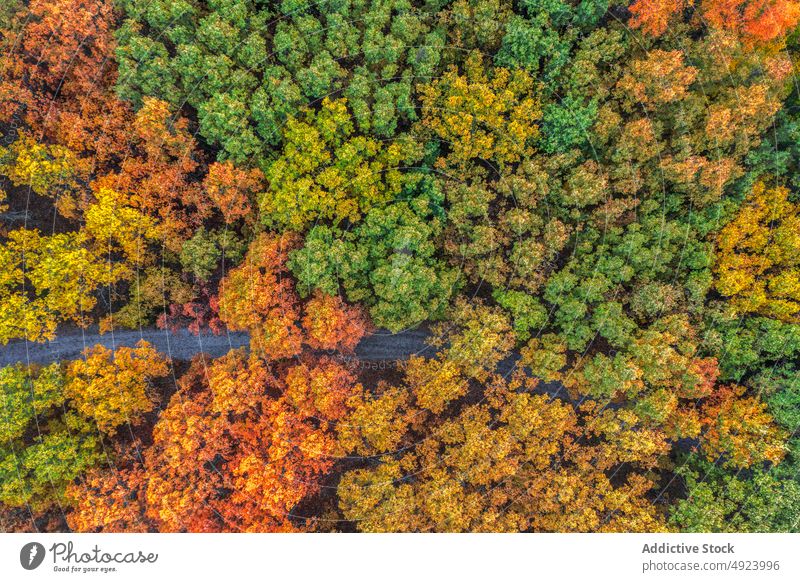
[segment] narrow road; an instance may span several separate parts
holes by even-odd
[[[141,339],[150,343],[159,351],[175,360],[187,360],[199,353],[206,353],[213,357],[222,356],[232,349],[249,346],[249,335],[244,332],[231,332],[220,335],[207,334],[195,335],[185,330],[174,332],[152,328],[137,330],[121,330],[100,335],[95,327],[85,330],[63,330],[54,341],[39,343],[15,340],[0,348],[0,367],[20,363],[35,363],[44,365],[58,361],[79,359],[85,348],[99,344],[111,349],[125,346],[132,347]],[[431,333],[425,326],[393,334],[385,330],[380,330],[362,340],[355,349],[356,357],[362,362],[387,362],[406,359],[414,355],[434,356],[435,350],[425,343]],[[558,382],[540,384],[536,391],[562,399],[569,398],[565,388]],[[497,371],[504,375],[509,375],[517,365],[520,355],[516,352],[498,364]]]
[[[134,346],[140,339],[149,342],[159,351],[175,360],[187,360],[199,353],[206,353],[214,357],[222,356],[232,349],[249,345],[249,334],[242,332],[231,332],[217,336],[210,334],[194,335],[184,329],[176,333],[152,328],[137,330],[121,330],[100,335],[95,327],[85,330],[70,330],[61,332],[57,338],[49,342],[39,343],[15,340],[0,348],[0,367],[20,362],[46,364],[57,361],[78,359],[85,348],[99,344],[111,349]],[[435,352],[424,343],[430,332],[423,327],[394,334],[381,330],[363,339],[356,349],[356,355],[360,360],[377,361],[402,360],[416,354],[430,356]]]

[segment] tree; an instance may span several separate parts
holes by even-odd
[[[536,343],[523,352],[524,363],[531,360],[539,366],[546,365],[545,372],[549,372],[557,365],[561,365],[563,369],[552,376],[561,381],[575,396],[590,397],[600,403],[614,402],[619,414],[628,416],[626,421],[651,432],[652,442],[700,437],[703,426],[698,407],[717,391],[715,384],[720,374],[716,358],[703,356],[697,331],[683,315],[660,318],[650,328],[638,330],[624,349],[612,354],[597,352],[580,357],[564,369],[564,358],[551,365],[547,356]]]
[[[347,366],[331,358],[323,357],[317,360],[307,360],[291,367],[285,377],[284,397],[295,412],[305,417],[318,419],[322,423],[338,421],[348,412],[348,401],[354,390],[355,379]]]
[[[447,31],[447,42],[443,49],[446,62],[463,59],[461,51],[477,49],[486,54],[494,54],[500,46],[507,22],[514,12],[510,6],[498,0],[457,0],[442,8],[439,14],[440,21]],[[448,49],[459,47],[455,54],[448,54]]]
[[[14,338],[25,338],[32,341],[44,341],[53,338],[58,324],[64,321],[72,321],[85,326],[96,303],[94,291],[103,285],[109,284],[121,277],[124,272],[112,264],[106,265],[100,257],[90,250],[84,233],[68,233],[43,236],[36,230],[19,229],[9,233],[8,240],[0,249],[0,338],[0,342],[5,343]]]
[[[247,329],[251,334],[251,346],[266,358],[279,359],[301,354],[303,343],[312,349],[333,350],[351,352],[369,329],[369,324],[360,308],[346,305],[341,298],[318,292],[302,306],[288,271],[287,259],[297,246],[299,237],[292,233],[281,235],[262,234],[250,245],[244,263],[229,272],[220,284],[220,316],[231,329]]]
[[[629,71],[619,82],[619,88],[626,93],[632,102],[647,107],[657,107],[665,104],[684,99],[687,95],[688,88],[696,80],[698,72],[696,68],[684,64],[684,54],[680,51],[671,51],[656,50],[648,52],[646,59],[636,60],[631,64]]]
[[[426,320],[440,317],[458,286],[458,273],[435,258],[434,238],[441,232],[442,224],[432,203],[421,196],[407,202],[401,201],[368,214],[363,223],[354,233],[356,241],[349,270],[344,272],[344,286],[350,300],[364,300],[370,307],[370,315],[376,324],[395,332]]]
[[[566,350],[566,344],[555,334],[544,334],[539,338],[532,338],[525,347],[520,350],[521,356],[520,364],[529,368],[534,376],[540,378],[546,383],[563,379],[561,372],[567,365]]]
[[[509,319],[500,309],[486,305],[478,299],[470,301],[459,297],[449,312],[450,323],[439,325],[434,341],[439,346],[448,345],[446,359],[455,363],[467,377],[485,381],[495,369],[498,363],[508,356],[514,345],[514,340]]]
[[[304,109],[301,116],[289,118],[283,131],[284,145],[281,155],[265,168],[265,175],[270,187],[269,192],[263,194],[259,202],[263,222],[267,225],[278,225],[295,230],[301,230],[318,219],[330,221],[335,225],[345,220],[356,222],[371,208],[389,202],[399,194],[409,179],[403,170],[414,165],[421,156],[420,147],[408,136],[399,135],[386,144],[366,136],[356,134],[345,99],[333,100],[326,97],[322,102],[321,110]]]
[[[201,184],[195,175],[201,167],[202,158],[184,117],[173,114],[168,103],[148,97],[131,122],[129,142],[131,153],[122,160],[117,171],[103,175],[92,184],[96,192],[105,187],[130,200],[130,204],[159,219],[167,248],[178,251],[180,246],[211,212],[211,202],[204,194]]]
[[[793,365],[788,364],[783,366],[765,370],[753,379],[754,387],[767,403],[769,411],[778,425],[792,434],[800,427],[800,384],[797,380],[796,371]]]
[[[554,82],[562,68],[567,63],[571,49],[581,31],[589,29],[597,24],[608,8],[608,2],[604,0],[591,0],[572,3],[558,0],[551,2],[524,1],[519,5],[523,14],[514,14],[507,20],[501,46],[495,58],[498,65],[509,68],[524,67],[534,74],[541,72],[545,80],[550,83]]]
[[[534,80],[525,70],[497,68],[490,72],[486,71],[478,53],[471,53],[464,65],[464,70],[461,75],[456,67],[451,67],[438,79],[429,84],[418,86],[422,107],[421,132],[429,132],[440,141],[448,153],[438,159],[437,165],[463,168],[475,159],[485,160],[501,171],[509,164],[531,155],[533,141],[538,135],[537,122],[541,115],[539,103],[533,95]]]
[[[660,36],[667,30],[669,21],[674,15],[679,13],[686,8],[688,3],[683,0],[636,0],[630,7],[631,16],[630,25],[634,28],[640,28],[646,33],[652,36]]]
[[[711,27],[734,31],[750,42],[766,43],[783,37],[794,29],[800,20],[800,5],[790,0],[737,0],[733,1],[705,0],[698,3],[697,10],[700,16],[697,20]],[[676,15],[680,15],[692,3],[684,0],[636,0],[629,9],[633,15],[630,24],[636,28],[642,28],[644,32],[653,36],[660,36],[667,30],[669,21]]]
[[[117,267],[126,271],[132,268],[146,265],[151,262],[148,245],[160,239],[163,231],[159,228],[156,220],[131,204],[125,197],[114,191],[107,188],[100,188],[95,194],[95,201],[89,205],[84,214],[85,223],[84,232],[91,238],[93,246],[101,253],[111,256],[116,253],[121,253],[124,259]],[[127,272],[126,279],[132,275]]]
[[[210,502],[224,484],[219,472],[214,470],[217,455],[225,452],[220,416],[205,414],[211,403],[211,394],[207,386],[207,375],[200,370],[204,360],[198,357],[193,362],[193,366],[179,379],[178,390],[162,413],[153,429],[153,445],[147,449],[144,461],[146,487],[138,496],[145,507],[145,515],[162,531],[215,531],[218,527],[218,513]]]
[[[756,469],[752,477],[746,479],[740,471],[733,472],[694,456],[676,472],[686,481],[687,497],[678,501],[671,511],[670,521],[684,532],[798,532],[797,512],[800,507],[800,486],[794,479],[781,479],[772,472]]]
[[[273,235],[263,233],[252,242],[242,265],[231,270],[220,283],[220,317],[230,329],[242,329],[251,332],[251,346],[267,357],[278,359],[298,354],[302,343],[301,331],[298,325],[300,318],[299,299],[296,294],[286,266],[289,252],[298,245],[298,238],[295,234]]]
[[[113,89],[116,78],[116,65],[113,58],[115,15],[112,4],[107,0],[57,0],[52,2],[39,0],[28,3],[11,18],[4,36],[15,41],[9,44],[0,63],[0,96],[0,119],[14,127],[19,120],[27,126],[22,132],[36,137],[42,147],[53,149],[67,148],[79,163],[75,169],[102,173],[113,169],[129,152],[129,135],[133,114],[129,107],[117,99]],[[59,209],[63,212],[74,212],[72,197],[58,198]]]
[[[733,316],[723,306],[715,311],[710,309],[708,313],[709,319],[706,334],[709,344],[714,351],[719,354],[721,377],[726,382],[732,381],[741,383],[745,377],[755,374],[762,370],[772,370],[780,367],[783,362],[790,361],[800,353],[800,325],[785,323],[776,320],[758,316],[742,318]]]
[[[459,287],[458,273],[436,258],[435,238],[442,232],[441,202],[440,195],[434,180],[417,176],[418,184],[405,192],[409,197],[369,211],[361,224],[345,234],[325,226],[316,226],[309,231],[302,249],[292,252],[289,265],[296,277],[301,292],[317,289],[329,294],[337,294],[341,284],[349,301],[363,301],[369,308],[370,316],[376,325],[396,332],[427,320],[441,317],[449,299]]]
[[[370,328],[363,311],[357,306],[348,306],[339,296],[332,296],[317,292],[306,304],[302,325],[307,337],[307,343],[312,349],[335,350],[339,351],[352,352]]]
[[[406,435],[406,431],[411,419],[407,417],[409,396],[406,390],[389,386],[382,382],[378,384],[376,393],[372,394],[365,390],[352,396],[349,402],[351,409],[345,420],[337,425],[338,442],[342,450],[365,456],[395,452]]]
[[[767,461],[778,463],[784,457],[786,435],[774,425],[773,419],[766,409],[766,405],[755,398],[744,396],[745,388],[738,386],[720,387],[700,412],[704,428],[702,444],[705,455],[710,460],[714,461],[721,457],[723,466],[743,468]]]
[[[80,97],[97,98],[112,72],[106,62],[113,40],[113,24],[112,3],[105,0],[58,0],[54,2],[35,0],[27,7],[27,19],[21,27],[19,38],[8,57],[4,59],[4,72],[1,93],[8,98],[2,115],[6,121],[18,113],[23,113],[28,124],[33,128],[45,129],[54,105],[57,110],[65,103],[80,101]],[[68,104],[65,109],[73,109]]]
[[[0,436],[0,442],[8,443],[24,435],[28,426],[37,416],[46,414],[53,408],[63,404],[64,398],[63,392],[64,380],[63,372],[58,364],[52,364],[44,368],[38,369],[34,367],[30,370],[20,365],[0,368],[0,379],[3,389],[2,393],[4,404],[2,411],[2,420]]]
[[[536,306],[536,296],[555,265],[555,259],[568,241],[569,230],[563,220],[555,216],[547,216],[545,209],[547,202],[542,182],[546,179],[547,169],[532,161],[523,161],[515,171],[505,173],[494,183],[476,179],[466,181],[448,180],[443,185],[445,200],[449,205],[443,243],[443,247],[451,263],[459,265],[470,282],[476,285],[492,285],[494,298],[515,316],[515,327],[521,338],[542,321],[543,310]]]
[[[235,232],[227,229],[223,230],[209,231],[201,227],[190,239],[183,243],[179,258],[184,271],[192,274],[197,281],[208,282],[217,269],[219,262],[223,262],[223,267],[239,263],[245,250],[244,242],[239,240]]]
[[[0,148],[0,172],[8,177],[14,186],[26,186],[39,195],[52,197],[69,196],[72,190],[77,188],[79,178],[87,174],[76,154],[64,146],[40,144],[29,134],[22,134],[8,148]]]
[[[100,320],[100,331],[106,331],[113,329],[115,325],[134,329],[149,324],[158,312],[163,312],[165,304],[170,305],[183,305],[189,303],[195,296],[192,287],[173,270],[166,267],[149,266],[135,272],[131,278],[130,289],[130,297],[127,304]]]
[[[469,388],[467,380],[463,375],[455,362],[449,361],[442,363],[435,360],[427,360],[423,357],[413,356],[408,361],[405,372],[407,384],[414,396],[415,402],[419,408],[429,410],[435,414],[441,413],[450,402],[466,394]]]
[[[720,231],[717,240],[716,286],[720,293],[731,298],[729,304],[735,313],[755,313],[786,321],[797,321],[797,314],[800,310],[800,234],[800,209],[788,200],[789,190],[779,187],[768,189],[764,183],[758,183],[733,220]]]
[[[393,417],[411,420],[393,426],[406,434],[389,442],[364,440],[352,426],[354,419],[367,420],[358,407],[340,441],[362,452],[372,452],[371,442],[384,451],[395,449],[392,455],[380,455],[379,461],[346,471],[338,485],[339,507],[346,519],[352,520],[361,531],[651,531],[665,528],[662,519],[644,497],[654,484],[640,474],[630,475],[624,483],[612,485],[604,472],[620,461],[612,438],[596,446],[582,445],[582,438],[597,438],[592,432],[582,437],[578,412],[559,400],[531,393],[537,382],[518,373],[507,380],[495,374],[480,386],[484,396],[479,403],[469,403],[445,409],[436,403],[429,414],[397,398],[397,392],[388,388],[370,404],[374,411],[392,411]],[[421,389],[419,372],[447,368],[447,359],[413,362],[406,381],[419,386],[416,393],[424,406],[429,392]],[[450,393],[463,381],[438,372],[435,382]],[[363,425],[382,434],[389,425],[380,413],[374,421]],[[624,457],[635,463],[651,461],[638,457]],[[593,493],[601,489],[607,492],[602,497]],[[422,416],[425,422],[412,420]]]
[[[84,359],[72,362],[67,371],[67,382],[63,393],[71,400],[76,410],[87,418],[94,420],[99,430],[113,436],[121,424],[135,425],[141,423],[143,416],[154,408],[156,401],[152,380],[168,374],[167,360],[145,341],[140,341],[135,348],[120,347],[114,352],[100,345],[87,349],[84,353]]]
[[[121,467],[112,467],[105,470],[96,468],[89,471],[81,479],[79,484],[71,484],[67,487],[66,496],[74,507],[67,515],[67,521],[71,530],[79,532],[130,533],[145,533],[153,529],[150,521],[146,518],[143,494],[145,486],[145,475],[140,467],[130,468],[126,465]]]
[[[252,221],[252,212],[251,201],[263,187],[263,174],[257,168],[251,169],[241,169],[233,165],[229,160],[225,162],[216,162],[210,165],[204,183],[204,188],[215,205],[223,215],[226,224],[230,224],[240,219]]]
[[[248,358],[243,351],[234,351],[212,363],[207,374],[203,372],[203,361],[198,359],[180,382],[180,390],[173,398],[154,429],[154,444],[145,454],[147,516],[155,522],[160,531],[292,531],[291,511],[302,499],[318,490],[319,480],[332,466],[337,445],[329,426],[347,411],[347,401],[360,390],[347,368],[328,359],[287,365],[276,377],[264,361],[255,356]]]
[[[779,39],[794,29],[800,20],[800,4],[791,0],[743,0],[732,2],[724,2],[720,0],[711,0],[703,3],[702,12],[705,20],[714,26],[735,31],[751,41],[763,43]]]
[[[393,136],[401,124],[416,119],[413,97],[415,79],[435,77],[445,43],[444,32],[436,24],[437,11],[420,11],[408,0],[373,0],[363,3],[330,4],[320,11],[307,4],[295,2],[272,8],[250,0],[210,7],[194,0],[182,4],[179,10],[168,0],[159,0],[154,4],[140,0],[125,0],[119,4],[125,19],[118,32],[119,46],[116,51],[120,66],[118,92],[138,108],[144,96],[155,96],[177,107],[186,102],[198,112],[199,132],[207,142],[220,147],[223,157],[240,164],[254,158],[266,157],[269,148],[282,142],[282,126],[306,104],[338,92],[351,104],[353,120],[362,134],[386,138]]]
[[[84,471],[97,463],[101,458],[99,440],[87,421],[72,413],[48,422],[44,431],[31,442],[24,445],[15,443],[3,447],[0,463],[0,474],[2,481],[0,488],[0,502],[11,507],[30,506],[36,512],[44,510],[60,503],[67,485]]]
[[[545,324],[547,320],[547,314],[545,309],[537,298],[524,292],[495,290],[493,297],[501,307],[507,310],[512,314],[514,331],[519,342],[530,338],[532,333],[538,332]]]
[[[64,405],[66,397],[64,391],[66,380],[63,368],[57,363],[43,368],[18,365],[0,369],[0,397],[3,401],[0,434],[0,502],[7,507],[30,507],[37,513],[63,502],[64,490],[72,480],[99,461],[101,457],[98,435],[89,422]]]

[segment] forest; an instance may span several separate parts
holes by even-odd
[[[87,0],[3,0],[0,4],[0,350],[48,343],[73,333],[136,330],[204,336],[246,332],[250,346],[178,360],[144,339],[131,346],[85,345],[79,359],[22,360],[0,368],[0,532],[800,532],[800,82],[800,0]],[[424,330],[428,350],[378,361],[358,357],[361,340],[378,337],[388,352],[411,330]]]

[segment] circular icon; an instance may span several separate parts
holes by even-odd
[[[30,542],[23,546],[20,552],[20,562],[23,568],[27,570],[33,570],[40,566],[45,557],[45,549],[43,545],[37,542]]]

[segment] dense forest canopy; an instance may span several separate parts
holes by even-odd
[[[179,362],[143,341],[133,347],[88,346],[80,359],[42,364],[22,362],[0,369],[0,525],[3,531],[315,531],[800,532],[800,96],[796,76],[800,46],[799,0],[250,0],[8,0],[0,6],[0,348],[12,342],[46,342],[76,328],[188,330],[195,334],[248,332],[250,348]],[[368,334],[384,334],[388,349],[413,327],[429,330],[429,351],[399,360],[360,362],[355,349]]]

